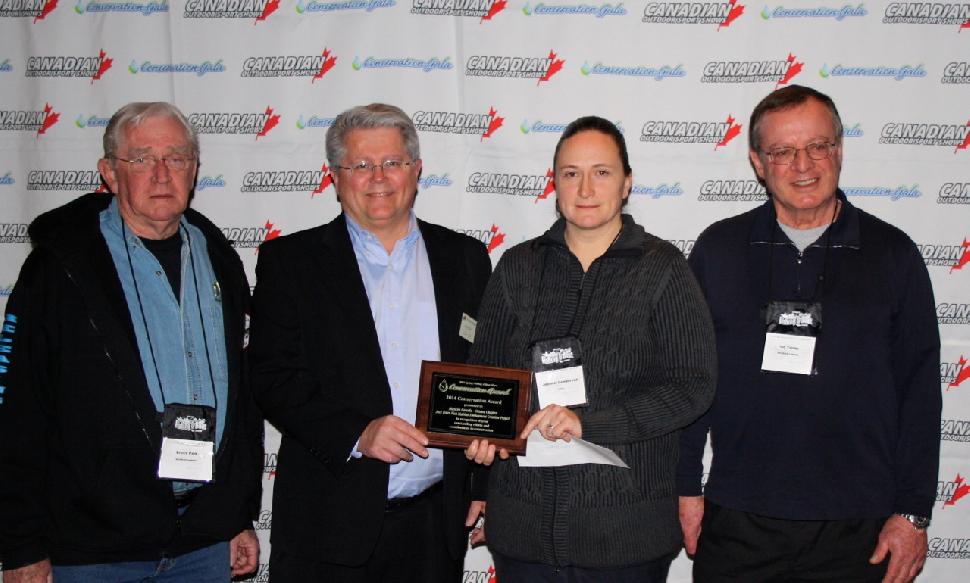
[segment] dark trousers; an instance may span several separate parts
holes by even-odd
[[[298,557],[274,546],[271,553],[269,568],[269,580],[274,583],[458,583],[462,578],[463,558],[454,558],[448,553],[444,531],[442,492],[439,488],[436,492],[410,505],[390,510],[385,513],[382,529],[373,554],[364,565],[353,567],[315,561],[311,558]],[[341,528],[338,524],[320,526],[324,528]]]
[[[880,582],[888,566],[888,558],[879,565],[870,565],[868,560],[874,550],[886,519],[871,519],[820,521],[787,520],[771,518],[725,508],[705,500],[705,510],[693,568],[694,582],[699,583],[821,582],[858,583]]]
[[[595,569],[575,567],[555,567],[539,563],[532,563],[520,561],[494,553],[492,554],[497,580],[501,583],[665,583],[670,566],[676,554],[638,565],[608,569]]]

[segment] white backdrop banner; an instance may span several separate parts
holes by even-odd
[[[470,234],[487,244],[494,262],[512,245],[542,233],[555,218],[550,166],[553,148],[566,123],[582,115],[597,114],[615,121],[625,131],[634,170],[634,193],[628,209],[643,226],[689,253],[697,234],[711,222],[750,209],[766,198],[747,161],[746,126],[753,106],[771,90],[792,83],[810,85],[834,97],[846,125],[842,186],[853,203],[904,229],[920,247],[932,277],[943,344],[940,381],[944,399],[941,466],[928,563],[920,581],[965,582],[970,561],[970,205],[970,2],[715,1],[598,3],[588,0],[172,0],[0,0],[0,308],[29,249],[26,227],[35,216],[101,186],[96,168],[104,128],[111,114],[128,101],[172,100],[188,115],[201,132],[202,162],[193,206],[220,225],[239,251],[253,284],[258,245],[268,239],[327,222],[339,212],[324,152],[324,134],[336,115],[348,107],[378,101],[393,103],[411,114],[420,132],[424,170],[416,206],[418,216]],[[264,552],[255,581],[266,581],[278,433],[268,431],[263,509],[257,526]],[[496,583],[487,549],[476,549],[466,560],[465,582]],[[670,581],[690,581],[690,562],[682,555],[672,567]]]

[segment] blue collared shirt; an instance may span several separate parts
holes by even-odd
[[[410,215],[407,235],[396,242],[390,255],[374,234],[364,229],[345,213],[348,230],[370,306],[393,401],[393,414],[413,424],[415,420],[421,360],[440,360],[437,317],[433,282],[426,249],[413,210]],[[387,498],[415,496],[443,477],[443,458],[441,449],[429,448],[429,456],[426,460],[415,456],[412,462],[391,464]]]
[[[163,412],[165,403],[213,406],[216,413],[216,449],[221,441],[225,420],[225,409],[228,397],[228,370],[220,290],[207,251],[206,240],[201,231],[182,218],[179,230],[183,243],[181,250],[181,301],[177,298],[160,263],[131,230],[123,228],[116,197],[100,215],[100,229],[110,251],[116,271],[122,284],[138,346],[146,381],[157,411]],[[173,482],[176,491],[191,489],[199,484]]]

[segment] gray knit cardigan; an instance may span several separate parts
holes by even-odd
[[[565,244],[562,218],[544,235],[511,248],[500,260],[485,292],[471,361],[495,366],[531,368],[531,344],[536,340],[572,334],[582,342],[588,406],[577,408],[585,440],[613,449],[631,469],[600,465],[575,465],[556,468],[522,468],[515,459],[496,461],[489,476],[486,536],[491,550],[515,559],[552,565],[603,568],[636,565],[677,552],[681,544],[675,485],[679,430],[707,410],[714,395],[716,362],[713,326],[703,296],[681,253],[672,245],[648,233],[625,214],[622,231],[608,251],[592,263],[587,273]]]

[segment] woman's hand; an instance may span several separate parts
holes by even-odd
[[[559,439],[569,442],[573,437],[582,438],[582,426],[579,417],[571,410],[559,405],[551,404],[537,412],[530,418],[522,432],[519,438],[527,438],[533,429],[538,429],[541,435],[546,439],[552,441]]]
[[[484,439],[474,439],[465,450],[465,456],[468,460],[481,465],[490,466],[493,462],[497,452],[499,457],[504,460],[508,459],[510,454],[504,447],[498,448],[493,444],[489,444],[488,440]]]

